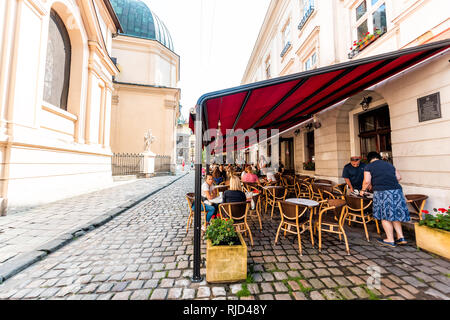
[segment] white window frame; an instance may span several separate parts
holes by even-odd
[[[305,61],[304,59],[303,65],[304,71],[307,71],[315,69],[318,67],[318,58],[317,51],[314,51],[310,54],[309,54],[307,59]],[[309,68],[308,69],[307,64],[310,60],[311,62],[311,64]],[[315,54],[315,63],[312,63],[312,59]]]
[[[387,7],[386,0],[379,0],[372,6],[372,0],[362,0],[357,2],[357,3],[352,9],[352,19],[354,22],[353,32],[354,40],[359,41],[358,34],[358,27],[367,19],[367,24],[368,30],[372,35],[374,31],[373,18],[373,14],[384,4],[386,7],[386,16],[387,14]],[[366,2],[367,10],[365,14],[356,21],[356,10],[364,1]],[[388,28],[388,26],[385,27]]]
[[[281,33],[282,43],[282,49],[284,49],[290,41],[291,39],[291,27],[290,22],[291,24],[291,19],[289,18],[282,29]],[[286,31],[288,31],[287,35],[286,32]]]

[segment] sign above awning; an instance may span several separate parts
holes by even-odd
[[[281,132],[309,119],[315,114],[326,109],[425,60],[437,55],[450,48],[450,39],[442,41],[343,63],[308,71],[205,94],[199,100],[197,105],[203,113],[203,131],[210,129],[218,130],[220,122],[220,132],[223,137],[223,145],[233,143],[234,136],[227,136],[227,130],[241,130],[277,129]],[[195,115],[191,113],[189,126],[194,132],[194,121]],[[254,142],[258,140],[256,132]],[[249,141],[245,147],[253,144]]]

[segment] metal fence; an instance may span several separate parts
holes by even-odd
[[[157,155],[155,159],[155,173],[166,173],[171,172],[171,157],[169,156],[163,156]]]
[[[144,156],[140,154],[130,154],[126,153],[122,154],[121,153],[117,154],[113,154],[112,161],[112,175],[115,176],[132,175],[136,175],[140,174],[144,172]]]

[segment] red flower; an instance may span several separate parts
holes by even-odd
[[[429,211],[427,210],[422,210],[422,213],[429,214]]]
[[[439,208],[438,211],[441,211],[439,212],[443,213],[447,212],[447,210],[443,208]]]

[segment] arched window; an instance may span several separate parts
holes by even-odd
[[[54,10],[52,10],[50,16],[50,17],[46,63],[44,87],[44,101],[67,111],[67,106],[69,86],[71,59],[71,45],[69,35],[62,20]]]

